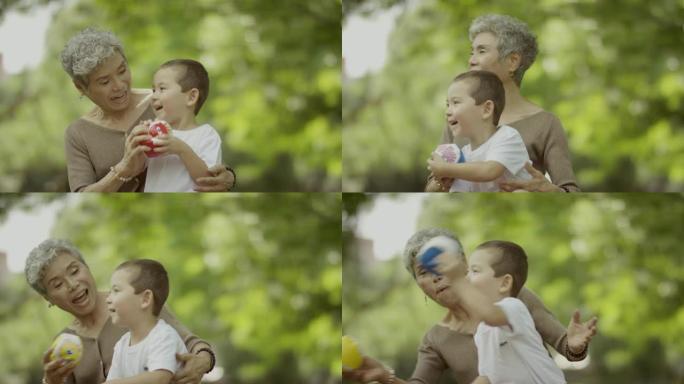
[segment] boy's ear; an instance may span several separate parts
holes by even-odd
[[[190,106],[194,106],[199,100],[199,91],[197,88],[193,88],[189,91],[188,96],[188,100],[187,105]]]
[[[154,303],[153,304],[154,299],[152,291],[149,289],[147,289],[142,292],[141,299],[142,299],[141,303],[141,307],[142,309],[146,309],[152,307]]]
[[[510,297],[512,291],[513,285],[513,276],[509,274],[505,274],[501,280],[501,285],[500,283],[499,291],[501,294],[505,294]]]
[[[483,104],[482,116],[483,120],[488,120],[493,117],[494,109],[494,102],[491,100],[486,100]]]

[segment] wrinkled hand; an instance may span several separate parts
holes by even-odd
[[[447,177],[446,172],[446,165],[449,164],[436,153],[432,153],[431,158],[427,159],[427,164],[428,164],[427,168],[435,177],[440,179]]]
[[[450,188],[454,181],[454,178],[445,178],[439,179],[431,175],[425,188],[425,192],[448,192]]]
[[[388,376],[388,372],[381,363],[372,358],[364,355],[362,364],[359,368],[353,369],[343,368],[342,376],[344,379],[351,380],[362,383],[369,383],[374,381],[378,381]]]
[[[586,322],[582,323],[580,317],[579,309],[574,311],[567,329],[567,344],[571,352],[578,354],[582,352],[589,343],[594,335],[597,333],[597,323],[598,319],[595,316]]]
[[[214,176],[208,177],[201,177],[196,180],[196,187],[193,189],[198,192],[226,192],[231,190],[235,183],[235,179],[232,173],[227,170],[223,164],[219,164],[209,168],[209,172]]]
[[[515,180],[503,181],[499,183],[500,190],[507,192],[512,192],[516,190],[524,190],[530,192],[562,192],[563,190],[549,181],[545,176],[532,165],[533,164],[529,162],[525,164],[525,168],[532,177],[530,180]]]
[[[50,361],[50,356],[54,349],[51,348],[43,354],[43,365],[44,375],[48,384],[62,384],[73,371],[76,368],[76,364],[72,361],[57,359],[53,361]]]
[[[174,376],[172,382],[174,384],[199,384],[205,372],[204,365],[202,359],[199,355],[189,353],[181,354],[176,353],[176,359],[183,364],[181,368]]]
[[[146,159],[145,152],[150,150],[150,148],[141,144],[142,142],[150,139],[151,137],[147,134],[149,123],[149,121],[145,121],[136,126],[129,132],[125,138],[124,156],[120,162],[120,165],[117,171],[122,177],[132,177],[138,175],[145,169]]]

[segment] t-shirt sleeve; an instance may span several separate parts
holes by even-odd
[[[187,352],[181,339],[174,329],[169,326],[164,326],[155,336],[150,342],[150,346],[146,364],[149,372],[157,370],[166,370],[172,373],[176,373],[177,363],[175,354]]]
[[[120,361],[122,357],[122,344],[121,339],[114,345],[114,351],[111,364],[109,371],[107,375],[107,381],[115,379],[122,378],[123,376],[121,372],[120,365]]]
[[[510,327],[502,327],[502,330],[507,331],[512,335],[520,334],[532,321],[532,320],[526,306],[519,299],[508,297],[494,304],[497,306],[505,313],[508,323]]]
[[[521,136],[515,129],[508,127],[502,127],[498,129],[505,129],[505,131],[495,135],[491,146],[487,152],[486,161],[495,161],[501,164],[513,175],[517,174],[529,160],[529,157],[524,143]]]
[[[221,137],[215,129],[211,128],[207,132],[200,145],[197,149],[197,154],[205,163],[209,167],[222,163],[221,142]]]
[[[65,151],[66,157],[68,178],[70,189],[73,193],[97,181],[97,177],[86,146],[81,138],[75,125],[71,124],[67,129],[65,133]]]

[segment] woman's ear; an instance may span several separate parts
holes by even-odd
[[[519,53],[515,52],[510,54],[509,54],[506,59],[507,68],[509,73],[513,73],[520,67],[521,61],[521,57]]]
[[[78,82],[74,80],[73,79],[73,84],[77,90],[78,90],[81,95],[82,96],[87,94],[87,90],[83,85]]]

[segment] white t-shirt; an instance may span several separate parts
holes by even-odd
[[[175,353],[187,353],[187,348],[175,329],[169,325],[164,320],[159,319],[156,325],[142,341],[131,347],[130,342],[131,333],[127,332],[119,339],[115,346],[111,366],[107,376],[107,380],[131,377],[145,372],[163,369],[175,374],[182,365],[176,360]]]
[[[530,161],[525,145],[518,131],[509,126],[501,125],[490,138],[476,149],[472,151],[470,144],[466,145],[461,149],[467,163],[477,161],[496,161],[505,167],[504,174],[494,181],[486,182],[475,182],[459,179],[455,179],[450,189],[450,192],[496,192],[501,191],[497,183],[508,180],[526,180],[531,179],[531,175],[524,169],[525,164]]]
[[[566,383],[563,373],[551,358],[543,345],[541,337],[535,328],[533,320],[525,304],[517,298],[508,297],[494,304],[503,310],[510,326],[492,327],[483,322],[479,324],[474,337],[478,352],[478,368],[480,376],[487,376],[491,384],[547,384]]]
[[[147,173],[144,192],[192,192],[195,184],[181,159],[178,155],[162,155],[154,158],[148,158]],[[204,124],[189,130],[173,130],[171,134],[187,143],[194,152],[210,167],[222,163],[221,144],[221,138],[214,128],[208,124]]]

